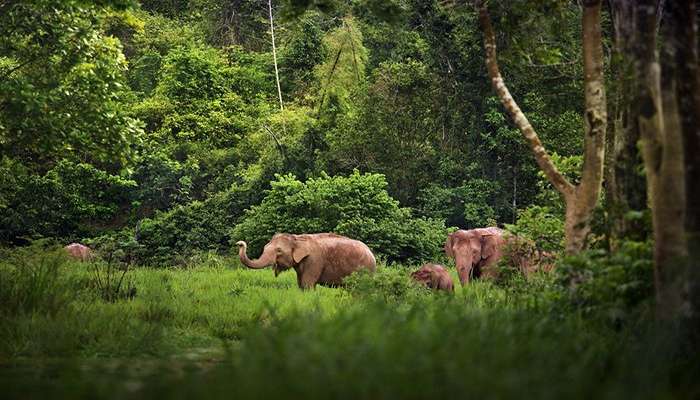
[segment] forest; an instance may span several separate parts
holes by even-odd
[[[231,398],[426,398],[430,397],[541,398],[696,398],[700,397],[700,83],[698,28],[700,7],[692,0],[0,0],[0,392],[3,398]]]

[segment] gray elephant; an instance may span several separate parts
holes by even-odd
[[[243,241],[238,241],[240,261],[249,268],[258,269],[272,265],[276,276],[281,272],[291,268],[296,269],[298,285],[301,289],[313,288],[317,284],[332,286],[341,284],[343,278],[360,269],[365,268],[371,271],[376,271],[376,260],[370,249],[362,242],[331,233],[305,234],[299,235],[280,233],[273,236],[271,240],[266,244],[260,258],[256,260],[250,260],[247,255],[247,244]]]
[[[501,258],[505,244],[504,233],[502,229],[494,227],[465,230],[459,230],[450,234],[445,244],[445,251],[448,257],[454,258],[461,284],[464,285],[468,284],[471,277],[477,278],[481,276],[492,277],[497,277],[497,272],[495,266],[496,262]]]

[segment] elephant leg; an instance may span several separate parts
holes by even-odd
[[[299,288],[304,289],[313,289],[318,282],[322,271],[321,267],[312,262],[303,262],[299,269],[297,273],[297,279]]]

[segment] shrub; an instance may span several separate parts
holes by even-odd
[[[622,242],[617,252],[609,253],[603,250],[591,250],[582,252],[576,255],[565,256],[557,264],[556,270],[560,284],[564,287],[569,302],[587,314],[598,313],[615,322],[623,321],[631,314],[643,310],[643,305],[653,298],[653,274],[652,245],[647,242],[630,242]]]
[[[178,256],[185,256],[190,254],[195,250],[217,249],[226,245],[230,226],[226,224],[227,217],[211,202],[203,202],[195,201],[187,205],[177,207],[170,211],[156,215],[153,219],[145,219],[140,222],[138,240],[144,251],[141,258],[145,262],[150,264],[154,262],[170,262]]]
[[[183,164],[168,158],[165,154],[159,152],[142,156],[131,177],[139,183],[135,197],[139,204],[142,213],[149,215],[156,210],[166,210],[178,204],[183,204],[191,201],[192,177],[197,171],[197,166],[190,163]]]
[[[0,163],[0,242],[16,242],[26,238],[49,237],[74,237],[93,233],[113,222],[123,207],[128,205],[136,183],[98,169],[88,164],[63,161],[43,175],[35,174],[21,164],[4,157]]]
[[[410,271],[405,268],[389,268],[380,266],[374,273],[365,270],[361,270],[352,274],[344,279],[343,282],[346,287],[353,295],[381,301],[412,301],[417,299],[430,293],[429,289],[425,286],[417,283],[410,276]]]
[[[540,271],[548,272],[552,270],[554,261],[554,255],[550,253],[539,250],[536,246],[535,242],[525,237],[506,234],[506,243],[503,249],[503,256],[498,263],[499,279],[507,282],[510,276],[516,275],[520,275],[525,278],[534,273]]]
[[[439,185],[433,184],[420,191],[419,198],[421,215],[448,220],[447,224],[462,226],[469,229],[495,225],[496,211],[492,206],[495,202],[496,195],[499,189],[498,182],[476,178],[463,183],[460,187],[446,188]]]
[[[127,276],[129,269],[129,264],[122,264],[110,258],[107,262],[99,261],[95,261],[90,264],[90,285],[104,301],[114,302],[120,299],[132,299],[136,294],[136,288],[131,276]]]
[[[251,254],[259,253],[264,244],[277,232],[301,233],[334,232],[365,242],[375,253],[387,257],[389,261],[406,260],[422,261],[438,257],[447,230],[442,222],[430,219],[414,218],[408,209],[400,208],[398,202],[390,197],[387,191],[387,182],[382,174],[361,174],[357,171],[347,177],[339,176],[331,177],[325,174],[320,177],[302,182],[291,175],[279,176],[260,205],[251,207],[233,231],[233,237],[237,240],[244,240],[248,242]]]
[[[153,217],[141,220],[136,230],[127,230],[98,239],[102,246],[107,245],[123,248],[132,261],[149,265],[166,264],[188,264],[188,258],[203,251],[225,252],[230,250],[229,238],[231,230],[246,206],[257,197],[249,185],[242,186],[232,186],[229,190],[218,193],[204,201],[194,201],[188,204],[178,206],[171,210],[159,213]]]
[[[549,207],[534,205],[520,211],[517,222],[514,225],[506,224],[507,230],[519,236],[533,241],[538,250],[548,251],[549,252],[562,250],[564,237],[564,222],[561,218],[551,211]]]
[[[224,93],[226,89],[226,81],[224,77],[225,63],[219,52],[212,48],[191,46],[173,49],[165,58],[161,70],[161,79],[156,91],[165,95],[169,98],[178,101],[188,102],[194,99],[216,98]]]
[[[70,283],[64,277],[62,273],[69,261],[65,252],[62,248],[52,247],[44,248],[46,242],[39,242],[25,248],[17,249],[7,252],[0,263],[0,316],[9,317],[24,314],[40,313],[53,316],[64,310],[75,297]]]

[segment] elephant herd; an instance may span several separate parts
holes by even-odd
[[[255,260],[248,259],[246,242],[238,241],[240,261],[249,268],[257,269],[272,266],[276,276],[282,271],[292,268],[296,270],[298,286],[303,289],[313,288],[317,284],[332,286],[341,284],[343,278],[360,269],[376,270],[376,260],[369,247],[360,241],[331,233],[303,234],[298,235],[281,233],[273,236],[271,240],[266,244],[260,257]],[[496,275],[495,265],[501,256],[506,242],[503,230],[494,227],[467,230],[459,230],[448,235],[445,245],[446,256],[454,259],[461,284],[466,286],[472,278],[483,276],[492,277]],[[454,291],[452,279],[446,269],[438,264],[429,263],[422,266],[410,275],[413,279],[435,290]]]
[[[258,269],[272,266],[276,276],[281,272],[292,268],[296,271],[298,286],[303,289],[313,288],[317,284],[332,286],[340,285],[345,277],[360,269],[376,270],[376,259],[367,245],[360,241],[332,233],[302,234],[278,233],[266,244],[260,257],[255,260],[248,259],[246,242],[238,240],[240,262],[249,268]],[[495,265],[502,255],[507,240],[504,236],[504,230],[494,227],[466,230],[459,230],[448,235],[444,249],[447,256],[454,259],[460,282],[464,287],[473,277],[496,277]],[[434,290],[454,291],[453,281],[445,267],[438,264],[428,263],[411,273],[411,278]],[[73,243],[64,248],[69,255],[81,261],[87,261],[93,258],[91,250],[84,245]]]

